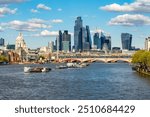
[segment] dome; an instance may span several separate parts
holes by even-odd
[[[23,36],[22,33],[19,33],[19,35],[16,39],[16,41],[22,41],[23,40]]]

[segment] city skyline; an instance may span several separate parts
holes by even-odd
[[[44,0],[46,1],[38,0],[39,1],[31,0],[0,0],[0,36],[6,40],[6,43],[14,44],[19,32],[21,32],[24,34],[24,38],[29,48],[35,48],[48,45],[48,42],[55,40],[59,30],[68,30],[72,36],[71,41],[74,42],[74,36],[73,38],[74,28],[74,22],[77,17],[81,16],[84,22],[83,26],[89,25],[91,31],[92,37],[93,37],[93,32],[97,29],[105,32],[112,37],[112,47],[117,46],[121,47],[121,33],[129,33],[133,35],[133,43],[132,45],[137,47],[144,48],[144,40],[148,37],[150,33],[147,29],[150,24],[150,18],[149,11],[150,1],[146,0],[126,0],[122,1],[114,0],[105,1],[95,0],[87,0],[89,1],[81,0],[69,0],[65,3],[64,0]]]

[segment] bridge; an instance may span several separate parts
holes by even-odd
[[[81,63],[86,62],[92,62],[90,63],[95,62],[101,62],[108,63],[112,63],[120,61],[130,63],[131,61],[131,57],[127,56],[120,56],[122,57],[117,56],[115,57],[109,56],[105,57],[107,56],[93,57],[81,57],[83,56],[79,57],[74,57],[76,56],[72,57],[68,57],[70,56],[66,57],[62,56],[64,57],[59,57],[59,62],[83,62]]]

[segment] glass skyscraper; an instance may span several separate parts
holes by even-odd
[[[5,42],[6,41],[2,38],[0,38],[0,46],[4,46]]]
[[[77,17],[76,21],[75,19],[74,33],[74,42],[75,50],[78,51],[79,49],[79,40],[80,36],[79,35],[80,31],[83,26],[83,22],[81,17]]]
[[[59,51],[62,51],[62,32],[60,30],[59,33],[58,39],[59,45]]]
[[[93,38],[94,46],[96,46],[96,49],[101,49],[101,39],[98,32],[94,34]]]
[[[131,47],[132,41],[132,35],[128,33],[122,33],[121,35],[122,49],[125,50],[131,50],[133,48]]]
[[[62,43],[62,50],[65,51],[71,51],[71,34],[68,34],[68,31],[66,29],[63,34]]]
[[[86,26],[87,38],[86,42],[90,43],[89,44],[89,47],[87,48],[92,49],[92,42],[91,37],[90,30],[89,26]]]

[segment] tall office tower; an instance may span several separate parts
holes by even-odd
[[[101,44],[101,48],[102,50],[105,43],[106,37],[102,31],[100,35]]]
[[[111,50],[111,36],[105,36],[105,42],[108,48],[108,50]]]
[[[70,35],[66,29],[63,34],[62,43],[62,50],[66,52],[71,51],[71,33]]]
[[[60,29],[58,39],[59,47],[59,51],[62,51],[62,40],[63,36],[62,38],[62,33]]]
[[[5,41],[2,37],[0,40],[0,46],[4,46],[5,45]]]
[[[83,22],[81,17],[77,17],[76,21],[75,19],[74,33],[74,41],[75,51],[78,51],[79,50],[78,45],[79,47],[79,41],[78,43],[79,39],[79,36],[80,30],[83,26]]]
[[[87,32],[86,28],[82,27],[80,30],[79,35],[78,46],[78,50],[81,51],[89,51],[90,49],[90,44],[87,40],[88,33]]]
[[[54,42],[52,41],[50,41],[48,45],[50,53],[51,52],[55,51],[54,50]]]
[[[97,49],[101,49],[101,39],[99,33],[98,32],[94,34],[93,39],[93,43],[96,48]]]
[[[132,35],[128,33],[123,33],[121,34],[122,48],[124,50],[131,50],[132,39]]]
[[[89,26],[86,26],[87,38],[86,42],[90,43],[89,44],[89,49],[92,49],[92,42],[91,37],[90,30]]]
[[[145,39],[145,49],[149,51],[150,51],[150,37],[149,37]]]

